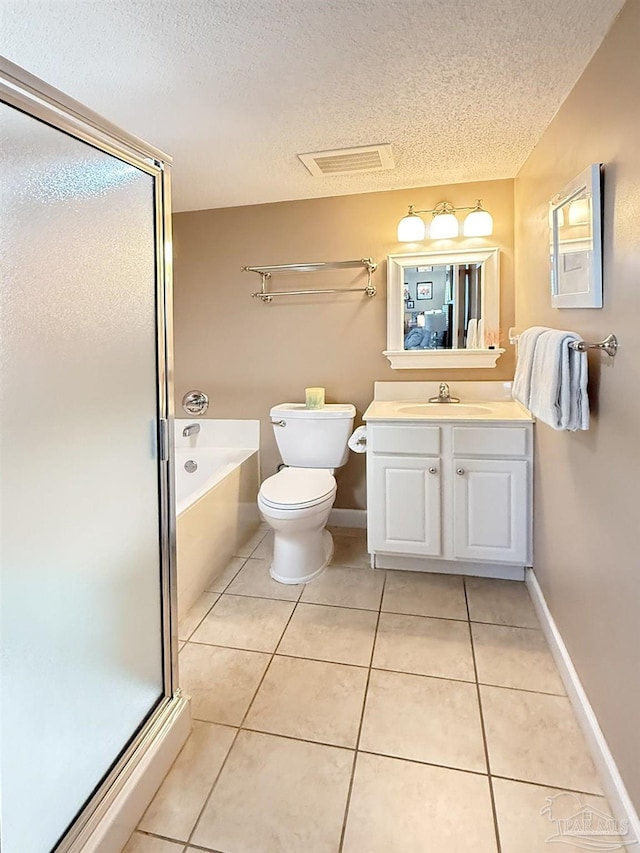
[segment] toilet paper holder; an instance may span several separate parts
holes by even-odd
[[[367,443],[367,437],[366,426],[361,426],[356,428],[356,429],[349,439],[348,444],[349,448],[354,452],[358,453],[362,453],[366,451]]]

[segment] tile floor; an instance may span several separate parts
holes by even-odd
[[[363,530],[334,529],[335,559],[322,578],[307,586],[282,586],[268,577],[271,536],[262,527],[181,622],[180,682],[192,698],[193,732],[126,848],[126,853],[340,853],[542,853],[555,825],[541,812],[550,798],[564,791],[578,791],[581,801],[607,810],[596,774],[523,583],[370,569]]]

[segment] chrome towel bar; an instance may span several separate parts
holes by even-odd
[[[609,334],[603,341],[597,342],[586,342],[584,341],[570,342],[568,347],[583,352],[592,349],[600,349],[606,352],[612,358],[616,356],[618,347],[619,346],[617,338],[614,334]]]
[[[250,294],[254,297],[260,298],[264,302],[270,302],[274,296],[291,296],[328,293],[362,292],[371,297],[376,296],[376,288],[372,282],[372,275],[378,267],[377,263],[370,258],[364,258],[355,260],[331,262],[252,266],[243,266],[241,271],[255,272],[261,276],[261,290]],[[360,288],[292,290],[288,291],[275,291],[267,292],[266,287],[267,281],[271,278],[273,273],[288,272],[313,272],[351,268],[363,267],[367,270],[368,278],[366,287]]]
[[[599,349],[603,351],[612,358],[616,356],[619,345],[618,339],[614,334],[610,334],[603,340],[599,342],[575,341],[569,343],[569,348],[582,352],[592,349]],[[509,330],[509,343],[516,345],[520,336],[516,333],[514,327]]]

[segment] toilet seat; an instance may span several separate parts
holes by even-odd
[[[324,469],[303,468],[287,467],[268,478],[262,483],[259,494],[262,503],[266,506],[274,509],[291,510],[308,508],[324,502],[334,495],[337,487],[335,479],[329,471]]]

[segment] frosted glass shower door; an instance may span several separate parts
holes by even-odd
[[[159,402],[162,396],[157,299],[157,166],[129,161],[0,102],[0,544],[2,611],[2,853],[47,853],[55,845],[164,694],[162,551],[167,534],[163,502],[166,463],[158,458]]]

